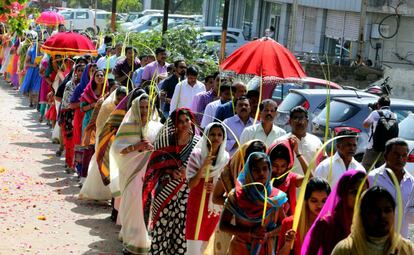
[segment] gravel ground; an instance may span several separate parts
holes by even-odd
[[[0,235],[0,254],[117,254],[121,254],[122,246],[118,239],[119,227],[110,221],[109,217],[111,209],[107,204],[99,204],[92,202],[78,200],[79,189],[76,176],[65,173],[63,158],[58,158],[54,155],[58,147],[50,142],[51,129],[44,123],[40,125],[37,121],[38,117],[36,110],[29,108],[27,99],[20,95],[1,80],[0,85]]]

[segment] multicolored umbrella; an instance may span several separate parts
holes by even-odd
[[[41,50],[43,52],[52,55],[75,56],[79,56],[88,54],[94,56],[98,54],[92,41],[86,37],[78,33],[72,32],[60,32],[46,40],[46,42],[42,45]]]
[[[52,11],[44,11],[46,12],[42,12],[40,16],[36,19],[36,23],[48,26],[56,26],[60,24],[64,24],[65,20],[63,16],[60,14],[56,12]]]

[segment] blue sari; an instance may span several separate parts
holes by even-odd
[[[39,66],[35,66],[37,67],[28,67],[28,68],[21,87],[20,92],[24,94],[30,93],[35,94],[39,93],[40,89],[41,81],[41,77],[39,73]],[[37,43],[33,43],[33,44],[29,49],[27,52],[27,56],[30,57],[30,64],[34,64],[37,56]]]

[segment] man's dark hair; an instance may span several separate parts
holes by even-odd
[[[139,60],[142,61],[143,59],[148,57],[148,55],[144,55],[146,54],[139,56]]]
[[[206,84],[210,79],[212,79],[214,80],[215,79],[214,75],[207,75],[204,80]]]
[[[271,99],[266,99],[262,101],[259,105],[259,110],[260,112],[263,111],[266,106],[267,105],[271,104],[272,105],[277,109],[278,106],[276,102]]]
[[[247,100],[248,102],[248,98],[246,96],[242,96],[238,98],[235,100],[235,101],[234,105],[237,106],[238,101],[240,101]]]
[[[249,99],[254,98],[258,98],[260,96],[260,92],[256,90],[249,90],[246,95],[247,98]]]
[[[390,100],[388,96],[382,95],[384,96],[381,96],[378,100],[378,104],[380,107],[389,106],[390,106]]]
[[[297,106],[293,108],[290,111],[290,118],[292,118],[295,113],[304,113],[306,118],[308,118],[308,113],[307,109],[302,106]]]
[[[178,68],[178,67],[181,62],[186,62],[182,59],[180,59],[175,61],[174,62],[174,67],[177,68]]]
[[[108,35],[107,34],[104,38],[104,44],[109,45],[107,44],[112,44],[112,40],[113,40],[112,36]]]
[[[166,49],[162,47],[160,47],[155,50],[155,54],[157,55],[161,53],[166,53]]]
[[[409,147],[407,142],[403,139],[398,137],[391,139],[386,142],[385,146],[385,150],[384,155],[387,155],[392,149],[394,145],[399,146],[406,146],[407,148]]]
[[[133,50],[135,55],[137,54],[137,52],[136,48],[135,48],[132,46],[126,46],[125,49],[125,53],[126,55],[129,50]]]
[[[199,72],[197,68],[193,66],[189,66],[187,69],[187,76],[190,75],[194,76],[198,76]]]
[[[230,91],[231,89],[231,84],[230,84],[226,82],[225,82],[220,85],[220,89],[218,90],[220,90],[220,94],[224,92]]]

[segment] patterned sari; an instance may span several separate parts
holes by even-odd
[[[143,200],[144,210],[144,214],[148,214],[151,207],[150,232],[152,241],[149,254],[186,254],[186,249],[185,227],[187,204],[189,193],[187,182],[185,179],[173,179],[171,176],[171,170],[176,170],[182,167],[186,167],[190,155],[200,138],[195,135],[194,117],[189,109],[181,108],[174,111],[161,130],[154,145],[155,150],[151,155],[144,180]],[[192,122],[192,136],[188,144],[181,146],[177,145],[176,134],[176,122],[173,118],[178,119],[178,114],[186,110]]]
[[[236,218],[236,225],[241,227],[254,229],[262,225],[267,231],[271,231],[277,228],[276,224],[278,211],[287,200],[286,194],[278,189],[272,187],[270,182],[271,178],[271,168],[270,161],[265,153],[257,152],[253,152],[249,157],[244,167],[244,171],[239,174],[238,181],[235,188],[229,194],[225,204],[225,209],[233,214]],[[275,254],[276,248],[275,237],[268,238],[262,241],[253,238],[240,235],[234,235],[230,244],[228,254],[233,255],[271,255]],[[269,172],[267,180],[263,188],[258,188],[258,185],[248,185],[254,182],[250,160],[257,156],[265,157],[269,168]],[[264,225],[262,221],[265,200],[267,208],[264,217]],[[265,198],[264,188],[267,192],[267,198]]]

